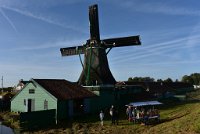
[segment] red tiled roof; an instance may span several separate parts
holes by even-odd
[[[62,100],[74,99],[78,99],[92,97],[94,97],[97,96],[90,91],[85,88],[80,86],[76,84],[63,79],[32,79],[36,82],[51,94],[55,97]]]

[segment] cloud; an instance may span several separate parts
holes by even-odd
[[[83,2],[82,0],[0,0],[0,5],[14,6],[19,7],[31,7],[29,6],[33,7],[32,6],[36,7],[47,8],[53,7],[61,5],[68,5],[77,4]]]
[[[182,7],[178,7],[173,5],[169,5],[162,3],[157,3],[159,2],[155,3],[154,2],[148,3],[149,2],[143,3],[135,1],[131,2],[130,1],[126,1],[122,3],[121,2],[121,6],[125,7],[123,8],[128,8],[128,9],[141,12],[150,13],[159,13],[169,15],[185,15],[200,16],[200,10],[191,9]]]
[[[37,15],[30,12],[29,11],[21,10],[17,8],[9,7],[4,5],[0,5],[0,8],[6,9],[20,14],[31,18],[35,19],[51,24],[67,29],[69,29],[75,31],[80,32],[84,34],[86,33],[85,31],[81,30],[78,28],[74,26],[70,25],[66,25],[59,22],[49,17],[44,16],[40,15],[37,14]]]
[[[152,65],[172,65],[173,66],[179,64],[199,64],[200,62],[200,60],[181,60],[179,61],[166,61],[168,62],[164,61],[160,62],[148,63],[144,63],[138,64],[136,65],[141,66],[142,65],[143,67],[143,65],[147,66]]]
[[[64,39],[66,40],[60,40],[52,42],[47,42],[47,43],[35,46],[26,46],[28,45],[24,46],[15,48],[9,50],[14,51],[18,51],[31,50],[29,51],[36,50],[46,49],[55,48],[67,47],[76,46],[80,46],[84,44],[83,41],[86,39],[71,40],[67,39],[69,40]]]
[[[180,38],[153,45],[135,48],[134,52],[130,52],[130,49],[125,49],[127,50],[118,53],[118,55],[113,58],[112,59],[113,62],[117,64],[118,64],[121,62],[132,61],[140,59],[143,59],[152,56],[158,56],[156,55],[160,56],[156,58],[158,58],[161,56],[167,57],[174,61],[175,60],[182,60],[182,57],[179,57],[179,52],[178,54],[179,49],[188,51],[189,48],[194,48],[196,44],[188,44],[189,40],[195,40],[196,43],[200,43],[200,35],[192,35],[194,36],[184,37]],[[176,53],[173,53],[174,50],[177,50]],[[190,55],[190,53],[188,54],[187,52],[187,55]],[[183,53],[183,52],[184,51],[180,52]],[[123,57],[121,56],[122,54],[123,56]]]
[[[15,32],[18,33],[18,31],[15,26],[14,24],[10,19],[5,13],[2,8],[0,8],[0,12],[2,15],[8,22]]]

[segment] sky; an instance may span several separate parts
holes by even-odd
[[[125,81],[130,77],[152,77],[156,79],[165,79],[169,77],[173,79],[181,79],[183,75],[190,75],[191,73],[200,72],[200,19],[200,1],[194,0],[187,1],[179,0],[122,0],[47,0],[0,0],[0,76],[4,78],[4,87],[16,85],[20,79],[29,80],[32,78],[49,79],[66,79],[70,81],[77,81],[82,70],[82,67],[78,56],[62,57],[60,53],[60,48],[80,45],[84,44],[90,35],[89,30],[88,5],[98,4],[99,12],[99,17],[100,33],[101,39],[116,37],[123,37],[136,35],[140,35],[142,45],[117,48],[113,48],[108,55],[109,65],[112,73],[117,81]]]

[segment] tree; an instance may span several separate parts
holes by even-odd
[[[129,77],[128,80],[130,82],[154,82],[155,81],[154,78],[148,77]]]
[[[161,79],[157,79],[157,82],[163,82],[163,80]]]
[[[175,82],[179,82],[178,78],[177,80],[176,78]]]
[[[132,77],[129,77],[128,80],[130,82],[133,80]]]
[[[189,83],[195,85],[199,85],[200,83],[200,73],[194,73],[190,75],[191,76],[185,75],[183,76],[181,81],[187,83]]]
[[[188,83],[189,76],[185,75],[184,75],[181,80],[181,82]]]
[[[174,81],[170,78],[166,78],[168,79],[164,80],[164,82],[167,82],[172,83]]]
[[[195,74],[191,74],[191,78],[193,79],[193,83],[194,85],[198,85],[200,82],[200,74],[198,73],[193,73]]]
[[[149,77],[145,77],[141,80],[143,80],[143,82],[154,82],[155,81],[154,78]]]

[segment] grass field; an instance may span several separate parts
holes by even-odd
[[[200,90],[189,94],[186,101],[182,102],[176,102],[172,101],[165,105],[159,108],[160,110],[161,119],[160,123],[153,124],[149,125],[142,125],[138,123],[134,124],[133,122],[129,122],[126,118],[125,111],[125,106],[120,113],[120,119],[118,125],[112,125],[110,120],[109,113],[105,113],[105,117],[104,126],[100,126],[99,116],[98,114],[94,115],[87,116],[81,117],[72,121],[68,121],[64,123],[61,123],[57,126],[50,127],[46,129],[41,130],[37,130],[33,132],[23,132],[29,134],[29,133],[40,134],[130,134],[134,133],[139,134],[193,134],[200,133]],[[10,113],[1,114],[1,118],[5,119],[5,120],[9,119],[10,121],[8,123],[15,128],[17,127],[17,122],[10,119]]]
[[[107,116],[105,121],[104,122],[104,126],[101,126],[99,120],[98,115],[86,116],[81,118],[77,120],[74,120],[73,123],[65,124],[63,124],[54,128],[42,130],[33,133],[39,133],[43,134],[50,133],[58,133],[65,134],[67,133],[72,134],[70,133],[79,134],[130,134],[134,133],[141,134],[191,134],[200,133],[200,92],[198,91],[189,95],[189,99],[187,101],[183,102],[176,103],[172,102],[165,106],[161,107],[160,112],[161,118],[161,122],[156,124],[150,125],[145,125],[129,123],[126,118],[125,113],[121,113],[120,118],[119,125],[111,125],[111,121],[110,121],[108,116]]]

